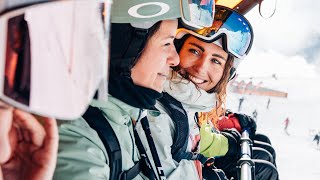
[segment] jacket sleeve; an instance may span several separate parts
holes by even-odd
[[[159,116],[155,117],[148,115],[148,117],[150,128],[155,145],[165,174],[168,179],[176,180],[177,179],[195,179],[193,180],[199,179],[198,173],[193,161],[183,160],[179,163],[175,161],[172,157],[171,150],[172,142],[173,144],[174,127],[173,123],[168,115],[164,114],[160,114]],[[143,130],[140,123],[137,123],[136,128],[139,135],[153,167],[155,169],[150,149]]]
[[[78,120],[60,123],[59,128],[59,145],[57,165],[55,170],[54,179],[59,180],[69,180],[73,179],[82,180],[80,179],[87,180],[87,179],[94,180],[109,179],[110,170],[107,162],[108,156],[103,144],[96,132],[82,119],[78,119]]]
[[[200,138],[201,136],[200,145],[200,153],[207,157],[212,157],[223,156],[227,154],[229,146],[228,141],[228,140],[224,135],[214,132],[212,132],[212,128],[211,126],[207,124],[207,125],[204,124],[200,129]]]

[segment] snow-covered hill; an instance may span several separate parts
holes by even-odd
[[[269,136],[277,153],[277,165],[281,180],[320,179],[320,151],[312,140],[315,133],[320,131],[320,119],[319,115],[320,111],[320,105],[319,100],[307,95],[302,99],[291,97],[289,92],[289,99],[279,98],[271,98],[269,109],[266,108],[268,100],[268,97],[244,95],[245,100],[243,102],[241,112],[252,116],[252,113],[256,108],[258,113],[257,120],[258,127],[257,131],[265,134]],[[243,95],[229,93],[227,102],[227,106],[235,112],[238,111],[239,100]],[[284,120],[289,116],[290,122],[288,129],[290,136],[286,135],[284,131]]]

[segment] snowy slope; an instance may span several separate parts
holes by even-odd
[[[319,118],[320,107],[319,98],[308,97],[309,93],[302,99],[291,96],[289,92],[289,99],[277,98],[271,98],[269,109],[266,108],[268,97],[244,95],[245,99],[242,105],[241,112],[252,116],[252,113],[256,108],[258,112],[257,121],[258,126],[257,131],[265,134],[269,136],[277,153],[277,165],[281,180],[286,180],[315,179],[320,180],[320,150],[316,148],[315,142],[312,141],[314,134],[309,131],[312,130],[316,132],[320,132],[320,116]],[[227,102],[227,106],[235,112],[238,111],[238,106],[239,100],[243,95],[229,93]],[[286,135],[283,130],[284,126],[284,119],[288,116],[291,121],[288,129],[290,136]]]

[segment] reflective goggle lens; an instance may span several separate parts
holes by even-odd
[[[92,98],[99,84],[105,79],[108,62],[108,43],[107,39],[110,23],[110,13],[111,1],[74,0],[76,1],[58,1],[39,4],[7,12],[7,13],[0,15],[0,99],[13,106],[34,113],[41,115],[64,119],[74,119],[81,116],[86,109]]]
[[[214,25],[216,25],[217,27],[213,27],[215,30],[216,28],[215,33],[210,35],[211,36],[215,34],[219,34],[219,31],[223,32],[227,31],[226,36],[227,34],[227,39],[228,51],[229,51],[233,54],[238,57],[242,57],[246,55],[247,51],[250,49],[252,41],[253,35],[251,27],[249,23],[243,16],[236,12],[235,11],[227,10],[224,8],[217,7],[217,8]],[[219,28],[217,25],[218,25],[221,24],[223,25]]]
[[[215,1],[213,0],[181,0],[182,16],[182,22],[186,24],[189,27],[195,29],[199,29],[205,27],[210,27],[212,24],[214,18],[215,6]]]
[[[181,38],[184,34],[188,33],[200,38],[207,42],[212,42],[216,40],[222,36],[220,35],[225,35],[227,42],[227,51],[231,53],[238,58],[243,58],[249,51],[251,47],[253,40],[253,32],[250,23],[242,15],[231,9],[224,7],[216,5],[216,9],[215,18],[213,24],[209,27],[202,28],[195,31],[191,31],[185,28],[178,29],[177,38]]]

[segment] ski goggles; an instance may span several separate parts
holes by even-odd
[[[182,0],[180,1],[181,11],[181,22],[189,29],[197,30],[206,27],[211,27],[212,23],[214,19],[215,9],[215,0]]]
[[[211,26],[214,18],[215,6],[215,0],[160,0],[156,2],[145,2],[145,0],[136,0],[132,1],[124,0],[118,0],[113,2],[112,9],[112,15],[111,19],[112,23],[130,23],[133,27],[145,29],[149,28],[157,22],[162,20],[171,19],[175,19],[179,18],[182,24],[188,29],[196,30]]]
[[[0,14],[0,99],[10,105],[35,114],[50,117],[68,120],[79,118],[84,113],[92,99],[98,87],[102,85],[107,79],[108,61],[108,42],[110,23],[110,15],[111,1],[107,0],[94,1],[90,0],[62,0],[31,5],[23,8],[13,10]]]
[[[237,12],[231,9],[222,6],[216,5],[215,13],[215,17],[213,23],[210,27],[201,29],[194,31],[183,28],[178,28],[176,38],[180,38],[186,34],[190,34],[201,39],[206,42],[213,42],[222,37],[223,37],[223,47],[227,52],[232,54],[235,58],[243,59],[249,52],[251,48],[253,41],[253,31],[251,26],[247,19],[243,16]]]

